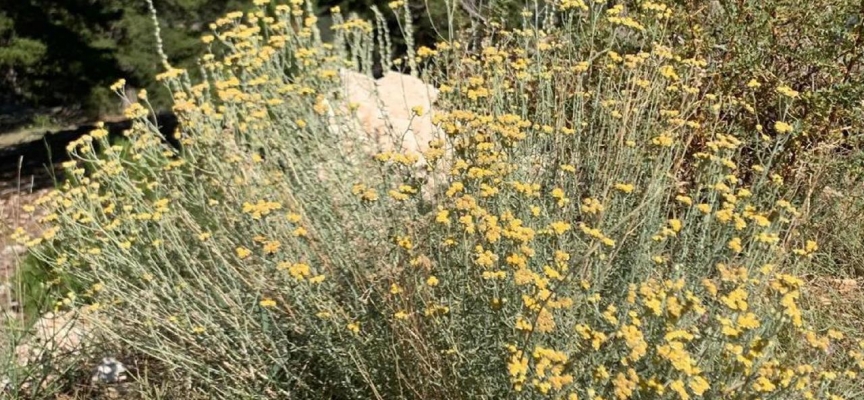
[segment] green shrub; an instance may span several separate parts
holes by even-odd
[[[717,61],[712,68],[711,83],[725,92],[738,95],[755,107],[753,122],[762,124],[769,135],[774,135],[770,125],[779,118],[773,107],[759,107],[759,104],[773,104],[779,99],[775,87],[785,85],[800,92],[802,98],[793,106],[803,134],[795,138],[793,146],[810,151],[828,145],[861,151],[861,135],[864,119],[864,105],[860,101],[864,96],[864,49],[861,45],[864,38],[864,9],[847,1],[819,0],[802,7],[799,2],[781,1],[743,1],[734,3],[703,1],[678,2],[677,12],[686,17],[676,19],[676,27],[670,31],[684,38],[687,51]],[[752,80],[763,83],[758,87],[744,90],[743,84]],[[795,162],[799,151],[788,155]]]

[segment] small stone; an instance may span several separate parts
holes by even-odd
[[[126,378],[124,374],[127,370],[123,364],[123,363],[112,357],[107,357],[102,359],[101,365],[97,366],[96,371],[91,380],[94,382],[111,383],[123,382]]]
[[[5,255],[21,254],[27,251],[27,247],[20,245],[9,245],[4,248],[0,254]]]

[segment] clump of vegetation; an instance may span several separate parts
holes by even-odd
[[[353,115],[340,112],[340,70],[371,72],[376,54],[389,61],[384,23],[344,17],[334,8],[333,42],[322,42],[310,4],[297,0],[282,6],[259,0],[249,13],[233,13],[215,22],[216,32],[203,41],[224,46],[225,56],[205,55],[200,62],[204,80],[194,82],[183,69],[170,69],[158,77],[170,88],[181,124],[175,135],[179,148],[164,145],[144,101],[125,110],[136,122],[126,134],[129,146],[110,145],[102,128],[69,145],[68,183],[39,202],[50,209],[42,237],[17,236],[41,261],[84,289],[60,299],[56,307],[83,306],[102,347],[135,354],[163,381],[163,390],[213,397],[392,398],[675,398],[718,397],[841,398],[854,395],[864,361],[864,343],[846,333],[812,324],[802,306],[806,283],[797,273],[810,267],[820,244],[799,232],[809,217],[796,206],[803,183],[789,182],[790,153],[810,150],[793,144],[807,132],[797,113],[803,94],[783,82],[768,82],[759,77],[713,86],[715,65],[674,40],[669,30],[680,22],[676,7],[648,1],[607,7],[604,2],[555,1],[539,12],[525,12],[519,28],[496,24],[476,43],[457,37],[414,49],[384,67],[409,67],[440,89],[438,110],[412,109],[416,116],[431,112],[443,135],[422,154],[382,152],[371,157],[344,145],[351,133],[333,127],[350,125]],[[399,0],[389,5],[410,38],[409,5]],[[759,102],[756,92],[769,86],[777,102]],[[421,157],[432,173],[418,176],[415,164]],[[444,184],[423,179],[446,175]]]

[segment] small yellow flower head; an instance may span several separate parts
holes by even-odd
[[[748,295],[747,291],[741,288],[737,288],[731,292],[727,295],[721,297],[721,302],[732,310],[747,311],[748,307],[747,299]]]
[[[670,136],[664,133],[659,136],[652,138],[652,143],[655,145],[663,147],[669,147],[673,145],[674,143],[674,139]]]
[[[288,213],[287,215],[286,213],[286,218],[289,222],[297,224],[301,219],[301,217],[299,214],[293,213]]]
[[[241,246],[236,248],[235,251],[237,255],[240,259],[244,259],[248,257],[252,254],[251,250]]]
[[[347,324],[346,328],[350,331],[355,334],[358,334],[360,330],[360,326],[359,322],[353,322],[348,324]]]
[[[777,93],[790,98],[796,98],[799,96],[799,92],[796,91],[787,86],[783,85],[776,88]]]
[[[264,299],[262,299],[259,303],[260,306],[266,308],[271,308],[276,306],[276,301],[268,298]]]
[[[747,87],[750,88],[758,88],[762,85],[761,84],[758,80],[754,79],[752,79],[747,83]]]
[[[411,250],[414,247],[410,237],[405,236],[401,236],[396,238],[396,243],[398,246],[407,250]]]
[[[679,203],[685,204],[689,206],[692,205],[692,199],[688,196],[683,195],[679,195],[677,196],[676,197],[676,201],[681,202]]]
[[[735,252],[735,253],[739,253],[743,250],[742,241],[739,237],[735,237],[729,241],[727,245],[729,249]]]
[[[111,90],[117,92],[115,91],[119,91],[126,86],[126,80],[121,78],[113,84],[110,87]]]
[[[759,376],[752,385],[753,389],[759,392],[771,392],[775,390],[776,386],[767,378],[763,376]]]
[[[446,225],[450,225],[449,211],[445,209],[440,209],[436,216],[436,222],[442,224]]]
[[[426,282],[428,286],[433,287],[437,286],[439,283],[439,282],[438,278],[434,276],[430,276],[426,281]]]
[[[841,332],[837,331],[833,329],[829,329],[827,333],[827,336],[832,339],[837,340],[841,340],[844,338],[844,334]]]
[[[139,103],[133,103],[124,110],[124,116],[131,119],[135,119],[140,118],[145,116],[149,113],[147,109]]]
[[[274,254],[278,251],[282,244],[278,241],[268,241],[264,244],[263,248],[264,252],[268,254]]]
[[[635,188],[634,185],[630,184],[622,183],[618,183],[614,185],[614,188],[622,192],[627,193],[632,193]]]
[[[571,224],[561,221],[557,221],[550,224],[549,229],[557,235],[561,235],[563,234],[571,228]]]
[[[599,200],[592,198],[585,198],[581,207],[580,208],[582,212],[591,214],[595,214],[604,210],[604,206],[600,202]]]
[[[787,133],[792,132],[793,128],[791,125],[785,122],[781,121],[776,121],[774,125],[775,131],[778,133],[783,134]]]
[[[659,70],[660,74],[666,78],[672,80],[677,80],[681,78],[679,76],[671,65],[664,65],[666,66],[662,66]]]
[[[704,392],[710,389],[710,384],[706,379],[701,376],[697,375],[690,379],[689,384],[690,388],[696,396],[702,396]]]

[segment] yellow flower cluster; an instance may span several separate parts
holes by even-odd
[[[225,48],[225,56],[206,55],[201,62],[206,79],[194,86],[185,72],[172,69],[159,76],[173,92],[182,149],[168,149],[145,118],[146,106],[132,106],[127,112],[136,119],[125,147],[108,146],[103,126],[70,145],[69,182],[39,202],[52,210],[41,221],[48,226],[38,238],[17,230],[12,238],[36,250],[57,269],[86,282],[87,295],[64,295],[59,308],[91,298],[149,353],[156,328],[188,333],[155,354],[179,366],[191,359],[231,379],[238,375],[221,351],[233,351],[243,339],[245,355],[229,354],[253,367],[268,368],[273,358],[315,363],[323,355],[345,382],[367,382],[385,397],[398,397],[409,382],[429,397],[524,397],[580,399],[675,398],[828,398],[838,381],[855,378],[864,368],[864,344],[849,352],[843,368],[821,361],[847,343],[843,333],[812,328],[806,321],[804,281],[787,272],[812,260],[820,251],[817,241],[794,233],[804,214],[794,206],[778,168],[767,161],[805,126],[787,111],[765,131],[754,117],[758,101],[709,92],[707,62],[670,43],[662,33],[675,14],[674,6],[650,1],[607,7],[604,1],[559,0],[552,4],[579,24],[604,32],[579,41],[562,39],[556,28],[501,29],[475,50],[456,41],[418,48],[414,55],[431,66],[426,77],[438,84],[440,98],[433,108],[412,107],[411,116],[428,115],[447,137],[433,142],[423,154],[427,172],[444,180],[426,199],[427,180],[415,173],[420,155],[388,150],[355,162],[334,149],[349,141],[326,128],[356,122],[333,110],[343,69],[367,68],[368,49],[387,47],[370,33],[387,27],[334,13],[334,43],[322,43],[310,5],[298,0],[275,6],[256,0],[254,9],[217,20],[205,42]],[[107,298],[124,290],[158,298],[161,307]],[[286,332],[310,349],[280,349]],[[775,92],[792,100],[800,94],[782,85]],[[405,381],[415,370],[430,374],[427,380]],[[301,372],[290,378],[317,389]],[[389,6],[408,11],[407,2],[395,1]],[[383,371],[368,376],[367,364]],[[726,115],[744,115],[744,123]],[[622,37],[636,46],[621,46]]]
[[[256,203],[252,203],[246,202],[243,205],[243,212],[251,215],[253,219],[260,219],[265,216],[269,215],[271,212],[279,210],[282,208],[281,204],[277,202],[272,202],[260,200]]]

